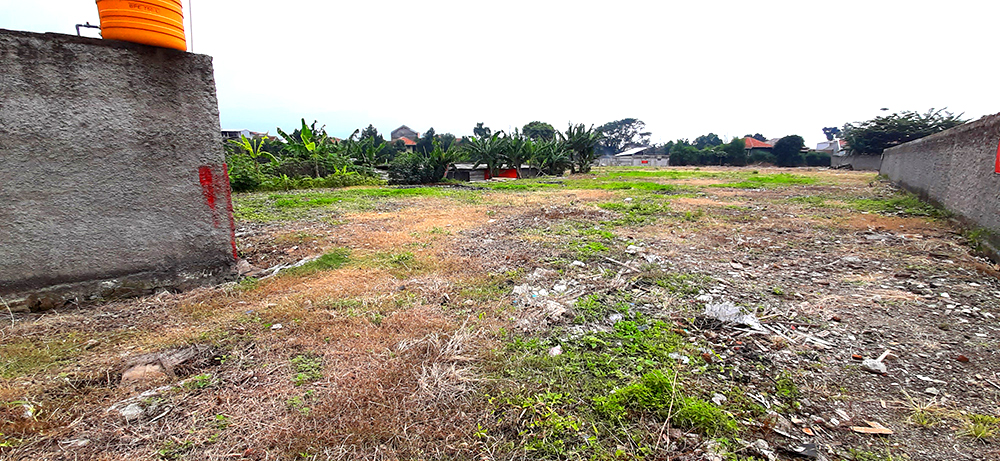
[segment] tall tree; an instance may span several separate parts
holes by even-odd
[[[837,127],[823,127],[822,130],[825,136],[828,141],[832,141],[836,138],[839,138],[842,133],[841,129]]]
[[[473,130],[474,136],[479,138],[483,138],[491,136],[492,132],[490,128],[484,126],[484,122],[479,122]]]
[[[932,108],[924,114],[911,111],[882,116],[867,121],[844,124],[843,137],[847,142],[851,151],[858,154],[867,155],[879,155],[887,148],[927,136],[966,123],[961,114],[955,115],[943,109],[937,110]]]
[[[787,167],[800,165],[805,161],[801,151],[804,146],[804,141],[802,137],[795,135],[790,135],[782,138],[775,143],[772,153],[775,157],[777,166]]]
[[[433,150],[433,145],[435,138],[435,131],[433,128],[429,128],[427,132],[420,138],[418,139],[415,147],[415,151],[422,154],[426,154]]]
[[[612,153],[617,153],[633,147],[648,146],[651,133],[645,131],[645,123],[640,120],[633,118],[626,118],[620,120],[609,122],[596,129],[603,136],[599,146]]]
[[[550,141],[554,140],[556,136],[556,129],[550,124],[538,121],[533,121],[523,126],[523,134],[532,140],[537,141],[541,140]]]
[[[714,133],[710,133],[708,134],[697,137],[694,141],[694,146],[699,149],[703,149],[707,147],[719,146],[725,144],[720,137]]]

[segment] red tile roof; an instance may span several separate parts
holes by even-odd
[[[405,145],[410,146],[414,146],[418,143],[408,138],[403,137],[398,139],[398,140],[403,142],[404,144]]]
[[[763,142],[751,137],[746,137],[744,140],[746,149],[761,148],[773,148],[773,145]]]

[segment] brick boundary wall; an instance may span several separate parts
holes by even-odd
[[[38,34],[0,29],[0,298],[14,310],[42,310],[85,301],[147,294],[161,289],[180,290],[230,279],[236,256],[229,181],[222,148],[212,57],[142,45],[57,34]]]
[[[888,149],[884,152],[880,172],[902,187],[951,211],[969,227],[984,230],[983,243],[992,258],[1000,262],[1000,158],[1000,114],[996,114],[920,139]]]

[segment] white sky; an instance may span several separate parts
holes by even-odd
[[[895,111],[945,107],[973,119],[1000,111],[999,2],[994,0],[730,1],[549,0],[463,1],[193,0],[194,51],[214,56],[222,128],[275,132],[276,125],[292,130],[302,117],[325,124],[331,135],[342,137],[373,122],[384,135],[403,123],[422,133],[432,126],[439,133],[470,134],[477,121],[495,129],[510,129],[538,119],[564,130],[568,121],[597,125],[628,116],[644,120],[657,143],[714,132],[725,138],[758,132],[770,137],[799,134],[811,145],[824,139],[820,128],[873,118],[883,106]],[[75,23],[99,22],[94,0],[0,0],[0,28],[73,34]]]

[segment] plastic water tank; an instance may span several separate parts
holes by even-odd
[[[120,40],[187,51],[184,28],[182,0],[96,0],[100,18],[102,35],[104,39]]]

